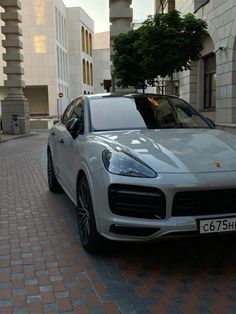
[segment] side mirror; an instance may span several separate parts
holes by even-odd
[[[79,133],[83,130],[83,126],[81,122],[76,118],[72,118],[67,122],[66,127],[67,131],[70,133],[73,138],[76,138]]]

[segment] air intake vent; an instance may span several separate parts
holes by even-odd
[[[109,205],[112,212],[117,215],[124,216],[139,218],[158,219],[164,219],[166,215],[166,203],[165,196],[163,192],[159,190],[154,188],[134,186],[128,185],[120,185],[114,184],[109,187]]]
[[[172,211],[172,216],[193,216],[206,215],[227,214],[236,213],[236,189],[229,189],[227,190],[217,190],[201,191],[179,192],[175,194]]]

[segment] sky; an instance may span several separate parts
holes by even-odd
[[[66,6],[71,7],[75,6],[79,6],[83,8],[86,13],[94,20],[95,24],[95,32],[103,32],[109,30],[109,0],[63,0]],[[153,14],[154,10],[154,0],[132,0],[133,14],[133,18],[138,19],[145,20],[149,14]]]

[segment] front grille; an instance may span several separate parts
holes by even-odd
[[[173,203],[172,212],[172,216],[193,216],[206,215],[227,214],[236,213],[236,189],[229,189],[225,190],[217,190],[201,191],[197,191],[179,192],[175,194]]]
[[[158,219],[164,219],[166,215],[166,202],[164,193],[158,189],[146,187],[113,184],[109,186],[109,205],[112,212],[117,215],[124,216],[139,218]]]

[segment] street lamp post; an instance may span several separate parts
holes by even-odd
[[[21,4],[19,0],[0,0],[0,4],[6,12],[1,13],[1,19],[5,22],[5,26],[2,26],[1,31],[5,35],[5,39],[1,42],[6,51],[3,55],[3,60],[7,63],[2,72],[7,75],[7,80],[4,81],[4,85],[8,90],[7,97],[2,102],[2,120],[3,132],[7,134],[15,134],[16,129],[14,129],[14,120],[18,122],[18,126],[17,133],[24,134],[29,132],[29,104],[23,93],[23,88],[26,86],[22,78],[24,71],[21,65],[23,61],[23,57],[21,53],[23,46],[20,36],[22,36],[22,30],[19,24],[23,21],[19,12],[21,8]]]

